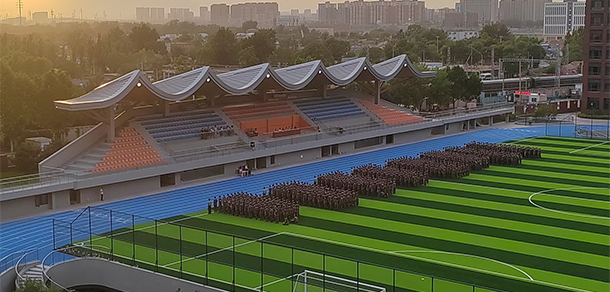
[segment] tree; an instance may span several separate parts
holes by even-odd
[[[36,88],[35,83],[26,75],[22,73],[16,73],[4,62],[0,62],[0,103],[2,106],[0,113],[0,137],[4,144],[8,142],[12,147],[14,141],[20,140],[23,136],[25,130],[31,126],[34,114],[28,110],[32,103],[28,101],[34,93],[32,89]]]
[[[250,46],[243,49],[239,52],[239,64],[242,66],[250,66],[255,65],[258,63],[258,59],[256,55],[255,49],[251,46]]]
[[[583,61],[584,35],[584,31],[582,28],[575,31],[570,32],[566,35],[565,42],[564,46],[562,50],[564,62],[569,63],[575,61]]]
[[[322,60],[323,63],[328,66],[329,65],[335,64],[335,60],[332,53],[324,44],[320,39],[307,45],[298,53],[296,58],[295,63],[299,63],[304,62],[315,60]]]
[[[261,63],[269,61],[269,57],[275,52],[277,39],[275,30],[269,29],[261,29],[252,36],[244,41],[244,49],[251,48],[253,49],[256,58],[255,62]],[[240,65],[241,63],[241,56],[240,58]]]
[[[256,29],[258,24],[258,22],[256,21],[249,20],[242,23],[242,28],[245,32],[246,31],[249,29]]]
[[[159,39],[159,35],[155,28],[151,28],[148,24],[143,23],[143,24],[133,27],[131,33],[130,32],[129,37],[134,47],[135,51],[138,51],[142,49],[157,50],[160,48],[157,45],[157,40]]]
[[[454,67],[446,69],[447,73],[447,78],[450,84],[450,94],[453,100],[453,105],[455,108],[455,102],[459,100],[467,103],[479,96],[482,89],[482,84],[480,79],[477,74],[467,74],[464,69],[458,66],[454,66]]]
[[[551,119],[557,115],[557,110],[555,106],[548,105],[544,105],[542,104],[537,107],[534,113],[534,117],[542,117],[547,119]]]
[[[18,170],[28,173],[35,173],[37,169],[37,165],[40,160],[39,159],[42,153],[40,147],[26,142],[22,142],[16,149],[14,162]]]
[[[508,41],[512,36],[512,34],[507,26],[501,23],[493,23],[484,26],[481,31],[481,37],[488,37],[494,39],[500,39]]]
[[[334,37],[329,37],[324,41],[324,45],[331,53],[332,57],[336,62],[340,61],[342,57],[346,55],[347,52],[349,52],[351,47],[349,42],[347,41],[339,40]]]
[[[204,48],[205,55],[208,63],[227,65],[237,64],[237,52],[237,41],[234,34],[232,33],[230,29],[224,28],[220,28],[217,32],[210,37]]]

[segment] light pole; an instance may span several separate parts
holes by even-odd
[[[436,37],[436,43],[437,53],[439,53],[439,38],[441,37],[437,36]]]

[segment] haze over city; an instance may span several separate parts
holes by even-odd
[[[173,1],[157,0],[133,0],[127,1],[113,0],[101,1],[57,0],[51,1],[43,0],[23,0],[23,14],[26,18],[29,12],[46,11],[54,10],[55,15],[61,15],[64,17],[72,17],[73,13],[78,19],[80,16],[80,9],[83,8],[83,18],[93,19],[96,13],[100,19],[105,11],[108,19],[134,19],[134,8],[138,6],[179,7],[189,8],[194,11],[198,11],[198,7],[203,6],[209,6],[215,3],[225,3],[230,4],[239,3],[245,1],[235,0],[222,1],[208,0],[203,1],[195,0],[177,0]],[[316,10],[318,3],[325,2],[322,0],[307,0],[303,1],[289,0],[278,0],[280,11],[289,11],[292,9],[297,9],[301,10],[308,9]],[[16,17],[18,13],[16,1],[7,0],[9,1],[0,1],[0,18],[12,17]],[[425,0],[426,7],[431,8],[454,7],[456,0]]]

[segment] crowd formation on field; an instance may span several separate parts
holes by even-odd
[[[223,213],[244,217],[287,224],[298,221],[300,205],[331,210],[341,210],[358,206],[358,196],[387,198],[395,194],[397,188],[404,188],[425,186],[430,179],[456,179],[467,176],[473,171],[482,170],[492,165],[515,166],[521,164],[522,159],[533,159],[541,157],[541,149],[513,145],[472,142],[461,147],[448,147],[441,151],[431,151],[422,153],[415,157],[405,157],[388,160],[384,166],[370,164],[352,168],[351,173],[334,172],[317,176],[312,184],[294,181],[272,185],[269,189],[269,195],[265,188],[262,195],[242,193],[225,196],[208,203],[208,211],[217,210]]]

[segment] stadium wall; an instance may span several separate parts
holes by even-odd
[[[57,264],[49,268],[47,275],[56,282],[63,286],[68,288],[73,287],[94,285],[111,288],[120,291],[140,292],[159,291],[174,291],[193,292],[197,291],[204,292],[221,292],[222,290],[168,276],[160,273],[156,273],[135,267],[128,266],[120,263],[98,258],[79,258]]]
[[[495,115],[503,115],[507,112],[489,112],[451,117],[426,123],[401,126],[345,135],[340,135],[322,140],[313,140],[295,144],[273,147],[273,145],[224,156],[218,156],[205,159],[140,169],[132,171],[120,172],[88,177],[84,179],[36,188],[26,188],[17,192],[1,193],[1,209],[0,220],[5,221],[84,207],[88,205],[101,203],[99,192],[100,186],[104,187],[104,201],[115,201],[164,191],[189,185],[206,183],[236,176],[235,171],[238,167],[247,163],[254,169],[255,161],[261,169],[261,163],[266,168],[281,167],[310,162],[323,157],[348,154],[373,150],[378,148],[415,142],[435,137],[441,137],[445,134],[454,134],[463,132],[464,128],[474,130],[476,121]],[[35,204],[37,195],[49,195],[49,204],[37,207]],[[186,172],[214,167],[214,171],[205,171],[200,175]],[[79,196],[78,200],[71,200],[71,194]],[[465,123],[470,123],[471,127],[464,127]],[[368,143],[377,138],[376,143]]]

